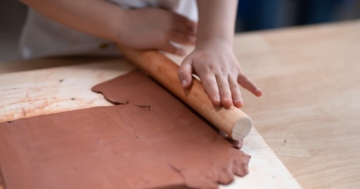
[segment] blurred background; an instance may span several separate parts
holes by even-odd
[[[236,30],[236,32],[268,29],[291,26],[312,24],[336,21],[340,21],[360,18],[360,0],[240,0],[238,8]]]
[[[236,25],[236,32],[271,29],[291,26],[312,24],[339,21],[355,19],[360,18],[360,0],[241,0],[239,1]],[[27,7],[16,0],[0,0],[0,61],[10,61],[19,59],[18,54],[18,42],[22,26],[24,23],[26,16]]]

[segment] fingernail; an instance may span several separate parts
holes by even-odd
[[[263,93],[261,89],[256,89],[256,91],[258,94],[262,94]]]
[[[243,102],[239,99],[234,99],[235,102],[239,102],[241,103]]]
[[[220,97],[218,96],[216,96],[215,99],[215,101],[220,101]]]
[[[234,102],[237,103],[243,104],[243,101],[240,99],[234,99]]]
[[[187,83],[186,80],[182,80],[181,83],[182,87],[185,87]]]

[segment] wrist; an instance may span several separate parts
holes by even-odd
[[[227,48],[232,49],[232,44],[233,46],[232,40],[219,38],[207,38],[209,39],[205,39],[197,40],[196,47],[196,49],[201,50],[210,48],[214,47],[219,48]]]
[[[111,18],[112,21],[110,22],[108,31],[109,35],[109,39],[114,42],[119,44],[123,44],[124,42],[124,37],[125,29],[127,28],[128,24],[128,22],[126,21],[129,16],[128,17],[129,11],[128,11],[121,9],[115,13],[114,14],[114,18],[117,18],[115,19]]]

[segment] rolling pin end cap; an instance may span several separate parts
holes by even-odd
[[[252,121],[250,117],[246,116],[247,117],[243,117],[236,121],[232,130],[231,137],[232,139],[237,140],[241,140],[243,139],[249,134],[252,127]]]

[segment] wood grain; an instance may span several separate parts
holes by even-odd
[[[265,95],[261,98],[256,98],[247,92],[243,91],[245,103],[244,111],[253,118],[254,126],[298,181],[305,188],[360,188],[360,65],[360,21],[313,26],[246,34],[237,36],[234,47],[236,55],[245,71],[251,76],[264,91]]]

